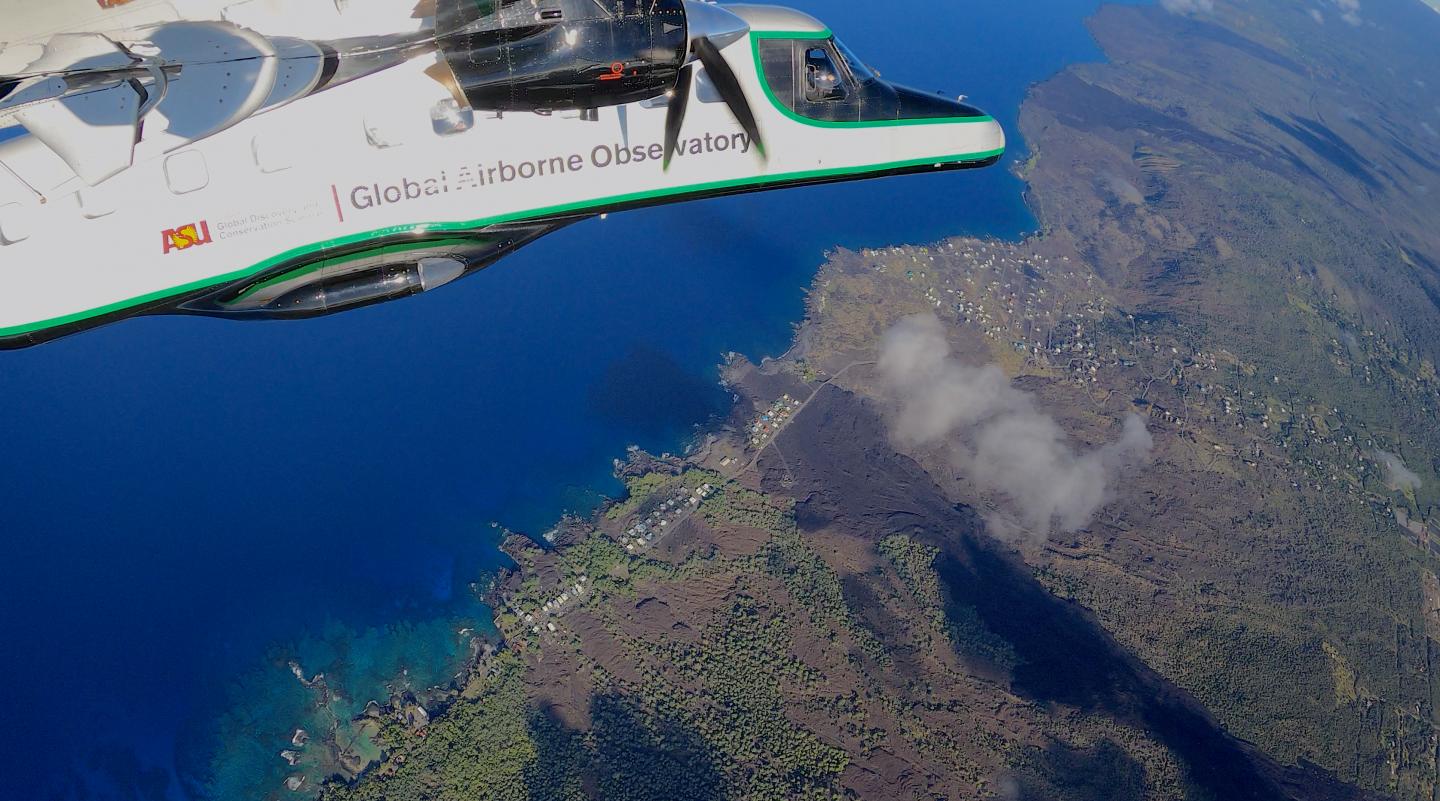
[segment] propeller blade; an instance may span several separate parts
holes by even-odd
[[[719,50],[707,36],[694,39],[693,46],[696,54],[705,68],[709,78],[741,126],[745,131],[763,158],[767,154],[753,113],[737,77]]]
[[[688,106],[693,78],[693,65],[686,64],[681,70],[668,105],[665,126],[663,169],[667,172],[677,148],[683,122]]]

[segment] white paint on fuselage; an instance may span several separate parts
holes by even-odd
[[[172,154],[152,154],[98,187],[40,199],[0,170],[0,335],[19,333],[99,310],[238,279],[321,242],[427,231],[427,226],[522,218],[562,207],[595,212],[626,199],[680,196],[729,182],[780,182],[828,171],[857,171],[908,162],[967,160],[1003,148],[1003,134],[993,122],[838,128],[812,126],[788,118],[767,99],[756,73],[751,42],[747,37],[724,50],[756,111],[769,159],[764,159],[722,104],[692,99],[682,135],[686,145],[666,173],[659,162],[666,108],[638,105],[600,110],[598,122],[528,113],[480,114],[471,130],[444,137],[433,133],[430,108],[449,94],[423,73],[428,56],[259,116]],[[187,246],[186,226],[203,224],[209,242]],[[0,162],[22,157],[23,141],[0,144]]]
[[[414,16],[414,4],[400,0],[349,0],[343,4],[330,0],[130,0],[106,6],[95,0],[0,0],[0,75],[22,74],[26,66],[38,56],[45,42],[57,33],[74,32],[99,33],[123,40],[125,32],[163,22],[188,21],[228,21],[251,28],[266,36],[289,36],[313,39],[331,39],[404,33],[419,30],[427,20]]]

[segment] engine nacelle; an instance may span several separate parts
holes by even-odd
[[[294,319],[321,316],[408,297],[443,286],[482,269],[508,253],[574,221],[579,217],[542,223],[499,225],[473,231],[439,234],[428,240],[406,235],[388,243],[341,250],[327,250],[292,261],[262,275],[238,282],[180,304],[173,312],[238,319]]]
[[[439,75],[459,101],[479,111],[553,111],[619,105],[655,97],[673,88],[688,53],[686,8],[681,0],[440,0],[437,11],[438,47],[444,68]]]

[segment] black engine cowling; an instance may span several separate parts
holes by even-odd
[[[436,25],[440,55],[453,80],[452,89],[471,109],[499,111],[552,111],[618,105],[654,97],[674,87],[688,50],[686,11],[682,0],[438,0]]]

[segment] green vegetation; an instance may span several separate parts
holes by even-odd
[[[393,723],[382,731],[382,746],[395,755],[378,772],[352,788],[338,783],[325,788],[323,801],[419,801],[424,798],[443,801],[521,801],[530,797],[526,788],[526,775],[537,763],[538,749],[529,729],[529,705],[522,682],[523,666],[515,655],[502,655],[479,697],[457,703],[440,719],[432,724],[423,738]]]
[[[1032,153],[1022,168],[1044,234],[1018,244],[955,240],[932,250],[897,248],[837,253],[810,293],[805,359],[793,368],[810,382],[865,353],[897,316],[933,310],[953,329],[952,345],[967,361],[1000,363],[1080,442],[1109,441],[1115,421],[1132,410],[1149,415],[1156,462],[1125,476],[1095,522],[1023,553],[1037,579],[1054,594],[1085,607],[1120,645],[1200,701],[1225,729],[1283,764],[1309,759],[1344,781],[1416,801],[1440,794],[1433,659],[1440,632],[1440,561],[1429,548],[1440,500],[1440,319],[1435,315],[1434,196],[1403,189],[1431,170],[1392,142],[1428,142],[1413,120],[1384,112],[1408,105],[1412,88],[1383,75],[1400,55],[1326,44],[1343,26],[1291,26],[1292,9],[1267,0],[1247,6],[1243,27],[1227,6],[1200,24],[1150,9],[1106,7],[1092,28],[1112,59],[1037,88],[1022,119]],[[337,799],[635,798],[836,798],[845,774],[903,777],[906,797],[982,797],[1007,793],[996,777],[1015,778],[1021,796],[1063,800],[1195,798],[1175,757],[1140,726],[1091,710],[1027,703],[983,666],[1014,674],[1016,651],[940,582],[941,552],[906,535],[822,550],[795,526],[791,504],[696,470],[627,478],[627,498],[606,511],[611,521],[647,512],[682,487],[716,486],[691,520],[712,530],[689,550],[632,554],[596,535],[557,556],[562,577],[589,573],[597,590],[567,627],[502,667],[422,738],[387,728],[391,757],[376,778]],[[587,681],[589,725],[578,731],[526,704],[522,675],[545,687]],[[1396,492],[1385,485],[1374,451],[1399,453],[1422,482]],[[1303,109],[1345,106],[1356,113],[1302,120]],[[1430,530],[1406,532],[1395,523],[1393,505]],[[543,602],[537,578],[527,573],[518,595]],[[1154,47],[1156,37],[1183,36],[1195,47]],[[726,553],[726,536],[740,533],[750,550]],[[1353,149],[1353,170],[1333,157]],[[1267,120],[1256,109],[1294,109]],[[853,391],[874,390],[857,371]]]
[[[920,543],[905,535],[892,535],[879,542],[877,550],[893,564],[914,600],[923,610],[933,633],[942,634],[948,629],[939,580],[933,566],[939,554],[938,548]]]
[[[333,783],[324,790],[323,801],[572,801],[586,797],[586,783],[598,789],[601,798],[653,801],[722,799],[720,775],[708,761],[707,748],[680,724],[642,711],[629,699],[616,695],[597,695],[591,705],[592,728],[581,734],[537,709],[528,700],[522,680],[523,668],[514,656],[506,656],[478,696],[459,702],[421,736],[392,727],[386,732],[393,754],[383,769],[353,787]]]
[[[1010,645],[988,629],[972,607],[944,598],[934,565],[940,553],[937,548],[916,541],[904,535],[893,535],[882,540],[877,548],[895,567],[918,606],[923,610],[932,632],[951,644],[962,655],[980,659],[992,666],[1008,671],[1016,666],[1018,659]],[[931,642],[927,637],[921,647],[929,647]]]
[[[1016,771],[1036,788],[1059,788],[1064,771],[1084,770],[1098,786],[1110,780],[1145,786],[1150,798],[1169,799],[1174,770],[1153,743],[1124,728],[1091,719],[1055,724],[1049,751],[1017,746],[1009,724],[974,711],[997,708],[995,699],[970,698],[972,682],[956,670],[954,658],[912,639],[917,633],[942,640],[950,635],[936,615],[945,597],[935,572],[936,550],[906,537],[888,537],[877,549],[896,567],[841,576],[798,529],[784,501],[731,485],[713,516],[724,532],[766,521],[768,538],[757,550],[694,552],[677,562],[626,554],[599,532],[556,551],[524,551],[518,560],[536,574],[592,577],[594,591],[575,610],[553,618],[560,630],[526,637],[524,650],[503,652],[423,734],[387,722],[381,736],[387,759],[355,787],[327,787],[324,801],[447,801],[592,798],[658,801],[689,799],[848,801],[857,795],[842,779],[858,761],[861,774],[893,763],[899,752],[940,797],[987,785],[999,771]],[[535,701],[535,692],[558,683],[583,687],[584,724]],[[665,616],[699,587],[725,587],[723,600],[672,625]],[[512,603],[525,609],[554,594],[526,577]],[[1022,704],[1005,713],[1029,720],[1020,727],[1052,724]],[[649,615],[658,615],[654,627],[635,627]],[[895,620],[921,621],[920,627],[889,625]],[[1095,797],[1055,792],[1056,799]]]
[[[732,482],[717,487],[716,492],[701,505],[700,511],[705,520],[714,525],[741,525],[767,531],[784,531],[793,528],[793,503],[769,498]]]
[[[816,687],[824,678],[790,654],[790,622],[762,607],[752,598],[741,596],[734,600],[707,633],[703,646],[681,646],[670,649],[670,658],[682,682],[703,686],[704,701],[697,705],[693,701],[676,714],[691,720],[721,757],[732,786],[731,798],[760,800],[776,798],[825,799],[839,797],[834,781],[848,763],[844,751],[823,743],[816,735],[786,717],[784,687]]]
[[[770,542],[762,555],[766,571],[782,580],[792,599],[808,611],[812,627],[818,631],[826,631],[831,641],[835,641],[841,632],[849,635],[867,656],[877,664],[887,667],[891,662],[890,655],[875,633],[857,622],[855,615],[846,600],[838,577],[793,528],[779,534]]]
[[[621,546],[607,537],[593,535],[565,549],[561,557],[561,562],[570,574],[567,581],[583,575],[600,580],[615,573],[617,567],[628,562],[630,558]]]
[[[627,495],[623,501],[609,506],[605,513],[609,520],[618,520],[638,511],[644,502],[658,490],[676,480],[675,476],[657,472],[653,472],[625,479]]]

